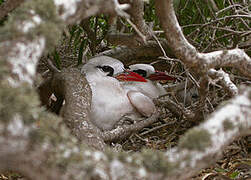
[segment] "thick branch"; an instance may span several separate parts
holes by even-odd
[[[251,78],[251,58],[242,50],[237,48],[232,50],[227,50],[217,51],[209,53],[200,53],[199,56],[208,64],[208,68],[230,67],[237,68],[241,73],[247,77]]]
[[[158,0],[160,1],[155,1],[155,4],[158,16],[160,20],[162,27],[165,32],[165,35],[168,42],[168,44],[173,51],[177,58],[178,58],[184,62],[188,67],[192,67],[197,64],[198,64],[198,54],[195,48],[188,42],[183,33],[181,27],[180,27],[175,14],[173,6],[173,1],[171,0]]]
[[[165,34],[168,44],[173,51],[176,56],[186,64],[186,66],[193,68],[193,70],[199,74],[203,74],[207,72],[211,68],[229,66],[234,67],[239,69],[241,73],[248,77],[251,77],[251,60],[249,56],[243,51],[239,49],[218,51],[210,53],[200,53],[188,42],[183,33],[175,15],[172,0],[158,0],[160,1],[155,1],[156,9],[162,26],[165,32]]]
[[[67,24],[76,20],[80,20],[80,17],[88,17],[88,15],[95,15],[102,6],[94,3],[100,3],[109,4],[109,1],[90,1],[92,6],[88,6],[89,1],[56,1],[61,3],[56,6],[61,13],[59,17],[62,21],[53,16],[57,20],[53,20],[48,24],[44,23],[43,16],[37,10],[46,12],[45,15],[57,15],[57,13],[52,13],[46,9],[43,3],[49,3],[53,2],[49,0],[37,0],[41,3],[36,3],[29,7],[33,10],[23,14],[19,14],[20,17],[13,17],[13,24],[8,24],[10,36],[1,37],[0,58],[2,59],[0,69],[1,73],[0,78],[0,153],[0,170],[17,166],[23,166],[19,170],[32,179],[34,178],[34,172],[42,172],[41,179],[60,179],[64,180],[73,178],[80,179],[149,179],[186,179],[195,173],[200,169],[208,166],[208,161],[212,163],[216,161],[224,147],[251,127],[251,95],[251,87],[245,89],[247,90],[233,99],[223,108],[213,114],[211,118],[198,127],[193,129],[186,134],[179,144],[178,148],[172,150],[166,153],[149,151],[144,153],[135,153],[135,154],[93,151],[89,148],[82,144],[78,144],[76,140],[65,126],[59,119],[39,108],[39,102],[34,90],[31,87],[35,73],[36,62],[41,55],[44,49],[49,47],[50,37],[48,32],[40,31],[39,25],[43,24],[44,29],[59,31],[64,23]],[[65,89],[66,106],[71,106],[71,100],[80,103],[77,110],[72,112],[78,112],[81,107],[89,102],[84,89],[86,82],[79,76],[74,77],[74,72],[72,72],[73,76],[62,78],[62,83],[69,83],[67,78],[72,79],[77,78],[80,82],[75,84],[76,91],[69,89]],[[12,165],[6,167],[7,162],[13,162],[13,157],[17,157]],[[79,120],[84,120],[85,116],[77,120],[76,124],[81,125]],[[19,160],[17,155],[26,156]],[[71,11],[77,6],[77,11]],[[19,27],[16,24],[17,22],[21,22]],[[24,16],[29,19],[23,20]],[[17,36],[13,33],[19,32]],[[56,33],[57,37],[61,33]],[[80,118],[77,114],[75,118]]]
[[[140,31],[142,33],[146,36],[149,36],[150,34],[148,26],[146,24],[143,15],[144,17],[144,1],[140,0],[138,0],[130,1],[126,0],[126,3],[129,3],[131,6],[128,11],[131,16],[132,20],[132,21]]]
[[[23,0],[7,0],[7,1],[1,4],[0,7],[0,19],[1,19],[5,16],[10,12],[16,8],[25,1]]]
[[[221,155],[223,149],[227,145],[235,138],[246,134],[250,130],[251,124],[251,110],[250,112],[251,104],[251,88],[249,87],[245,92],[231,100],[226,106],[221,108],[212,114],[210,118],[205,122],[199,126],[192,129],[187,133],[179,143],[179,146],[171,152],[167,153],[171,162],[181,162],[177,171],[182,171],[182,173],[174,175],[172,179],[186,179],[190,177],[195,174],[198,170],[208,166],[216,161]],[[197,142],[193,144],[189,143],[189,139]],[[241,113],[244,116],[240,116]]]
[[[127,65],[137,63],[150,63],[155,59],[158,57],[163,55],[163,53],[160,48],[157,42],[155,41],[148,41],[148,43],[147,44],[131,48],[130,46],[128,47],[119,47],[109,50],[103,52],[97,55],[106,55],[120,60],[125,64]],[[160,40],[162,46],[165,50],[168,56],[171,57],[175,57],[168,46],[167,41],[163,39]],[[158,69],[165,69],[165,67],[161,66],[163,67],[158,67]]]
[[[210,69],[209,72],[209,76],[211,76],[214,80],[219,81],[219,82],[223,87],[229,94],[230,96],[234,96],[238,94],[238,88],[236,86],[231,80],[229,76],[229,74],[228,74],[222,70],[215,71],[217,70],[213,69]]]
[[[65,104],[63,108],[62,113],[64,121],[70,129],[71,131],[78,139],[81,142],[87,143],[91,147],[95,147],[96,149],[103,150],[105,146],[103,139],[101,137],[101,131],[95,126],[93,124],[90,119],[91,95],[91,90],[88,83],[83,74],[81,74],[79,69],[75,68],[68,68],[70,69],[65,69],[61,72],[55,74],[52,83],[53,88],[56,94],[64,97],[65,101]]]

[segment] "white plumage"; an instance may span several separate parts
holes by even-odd
[[[145,78],[146,78],[147,82],[122,82],[122,83],[125,89],[138,91],[142,93],[151,98],[158,98],[158,97],[167,93],[163,86],[156,80],[169,80],[174,79],[163,72],[155,71],[154,67],[148,64],[135,64],[130,66],[129,65],[129,69],[134,72],[138,73]]]
[[[143,116],[150,116],[155,111],[155,107],[151,100],[146,96],[140,92],[123,88],[120,83],[115,77],[124,72],[124,66],[119,60],[109,57],[105,56],[101,56],[90,59],[83,67],[81,71],[85,74],[86,78],[90,85],[92,92],[91,117],[92,122],[98,127],[103,130],[108,130],[112,129],[117,122],[123,117],[126,116],[135,119]],[[131,78],[126,79],[127,74],[123,74],[125,78],[124,80],[130,81],[133,79]],[[138,77],[134,77],[135,79]],[[141,105],[144,104],[144,106]]]

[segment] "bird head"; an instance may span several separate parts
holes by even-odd
[[[175,80],[175,78],[170,76],[164,72],[159,71],[155,71],[154,67],[152,65],[146,64],[135,64],[130,66],[129,65],[129,69],[134,72],[137,73],[143,77],[153,81],[164,80]]]
[[[85,73],[86,74],[94,76],[97,78],[100,77],[111,77],[115,78],[120,81],[129,81],[146,82],[145,78],[141,76],[141,75],[131,71],[125,69],[123,63],[116,59],[106,56],[99,56],[91,59],[83,66],[81,71]]]

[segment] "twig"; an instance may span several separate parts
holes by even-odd
[[[46,59],[48,66],[47,66],[51,72],[55,73],[56,72],[60,73],[61,71],[55,66],[54,65],[49,58]]]
[[[175,124],[175,122],[170,122],[168,123],[167,123],[154,127],[147,131],[145,131],[141,133],[140,132],[140,136],[143,136],[157,130],[170,125]]]
[[[160,113],[155,113],[150,117],[146,119],[135,123],[136,124],[129,125],[125,125],[119,126],[116,128],[110,131],[106,131],[102,133],[102,138],[105,142],[109,142],[123,139],[127,137],[133,133],[134,133],[142,129],[147,126],[148,126],[157,121],[159,114]]]
[[[136,26],[135,24],[134,26],[134,24],[131,20],[127,18],[128,19],[126,19],[128,23],[132,26],[139,36],[139,38],[140,36],[143,41],[145,45],[147,43],[146,39],[147,39],[145,35],[141,33],[141,32]]]
[[[216,16],[217,16],[221,13],[230,9],[234,7],[240,7],[244,8],[239,4],[234,4],[232,5],[231,5],[218,11],[217,13],[216,11]]]

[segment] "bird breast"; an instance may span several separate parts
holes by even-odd
[[[124,115],[132,113],[134,110],[127,96],[126,92],[121,86],[119,82],[115,79],[111,77],[105,77],[107,78],[102,78],[102,80],[89,80],[89,83],[92,90],[92,97],[91,118],[94,124],[102,130],[109,130],[113,128],[114,126]]]

